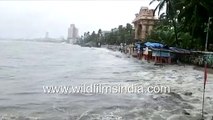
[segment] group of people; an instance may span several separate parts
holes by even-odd
[[[119,47],[119,51],[126,54],[133,55],[133,57],[135,52],[136,54],[137,52],[137,56],[134,57],[136,57],[139,59],[141,59],[143,54],[143,49],[142,45],[138,44],[131,44],[127,45],[126,43],[121,43]]]
[[[127,43],[120,43],[119,51],[123,53],[128,53],[127,48],[128,48],[126,44]]]

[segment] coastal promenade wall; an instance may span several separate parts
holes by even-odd
[[[194,65],[201,66],[203,67],[205,63],[206,60],[207,64],[207,65],[209,68],[213,68],[213,52],[196,51],[195,51],[192,51],[189,55],[185,55],[181,57],[180,56],[180,61],[181,61],[185,63]],[[120,46],[112,45],[107,45],[104,47],[112,50],[115,51],[119,51]],[[125,48],[130,48],[128,52],[128,54],[133,55],[131,56],[136,56],[137,58],[137,52],[132,50],[134,49],[133,48],[128,46]]]
[[[190,52],[192,53],[186,57],[183,57],[182,60],[184,62],[191,64],[200,66],[204,66],[205,61],[207,62],[207,66],[210,68],[213,68],[213,52],[209,52],[197,51],[192,51],[194,52]]]

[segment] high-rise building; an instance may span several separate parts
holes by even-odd
[[[49,32],[46,32],[45,37],[45,39],[48,39],[49,37]]]
[[[71,24],[69,28],[68,29],[68,40],[67,38],[68,42],[69,43],[76,43],[78,36],[78,30],[75,26],[75,24]]]

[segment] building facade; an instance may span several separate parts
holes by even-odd
[[[45,37],[45,39],[49,39],[49,32],[46,32]]]
[[[71,24],[69,28],[68,29],[68,40],[67,38],[68,43],[76,43],[77,40],[79,36],[78,35],[78,30],[75,26],[75,24]]]
[[[135,14],[135,20],[134,18],[133,22],[135,29],[135,39],[139,39],[143,41],[145,40],[146,36],[150,34],[152,29],[153,29],[154,24],[157,19],[154,16],[154,10],[152,9],[148,9],[148,7],[141,7],[140,11],[138,12],[140,13]]]

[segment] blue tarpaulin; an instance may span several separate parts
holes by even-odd
[[[143,44],[146,45],[144,46],[155,48],[160,48],[164,47],[164,45],[159,43],[155,43],[147,42]]]

